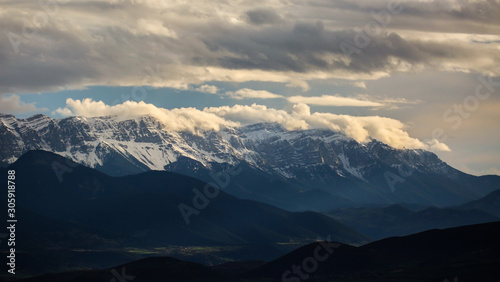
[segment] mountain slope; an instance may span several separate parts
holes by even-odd
[[[188,225],[179,209],[179,205],[183,203],[193,208],[198,206],[192,202],[196,194],[193,189],[203,192],[206,184],[196,179],[169,172],[153,171],[131,176],[115,178],[77,164],[52,153],[41,151],[30,151],[7,168],[16,170],[17,191],[16,200],[27,212],[28,217],[32,214],[42,218],[47,218],[74,225],[70,230],[93,230],[96,237],[115,242],[104,248],[97,247],[88,251],[97,252],[117,251],[122,253],[125,249],[138,248],[150,253],[157,248],[164,248],[168,246],[189,247],[196,246],[207,249],[228,246],[225,250],[225,256],[235,259],[268,259],[277,256],[299,244],[305,243],[330,234],[339,241],[357,244],[368,241],[366,237],[324,215],[312,212],[302,213],[293,213],[264,204],[247,200],[240,200],[221,191],[216,197],[210,198],[203,208],[197,208],[197,213],[190,216]],[[62,229],[63,234],[69,236],[65,249],[81,248],[81,239],[77,233]],[[50,242],[51,233],[44,233],[39,230],[44,225],[34,225],[31,231],[28,226],[25,234],[47,234],[47,238],[37,240]],[[59,168],[64,166],[69,170],[58,176]],[[21,248],[30,246],[29,237],[26,242],[21,244]],[[62,246],[60,241],[51,241],[53,245]],[[222,258],[212,257],[215,262]],[[22,250],[27,253],[31,250]]]
[[[409,210],[398,205],[378,208],[377,207],[365,208],[343,209],[338,210],[328,213],[334,219],[355,229],[367,235],[376,240],[394,236],[402,236],[437,228],[448,228],[481,223],[494,222],[500,220],[499,218],[477,209],[469,210],[463,210],[455,208],[429,208],[415,212]]]
[[[241,175],[233,177],[225,190],[238,197],[260,201],[290,210],[314,210],[319,211],[370,204],[374,205],[404,203],[446,206],[459,205],[484,196],[500,187],[500,176],[478,177],[465,174],[448,166],[432,153],[419,150],[398,150],[375,140],[367,143],[360,143],[337,132],[320,129],[288,131],[278,124],[258,124],[196,133],[166,131],[158,120],[147,116],[131,120],[119,120],[113,117],[52,119],[43,115],[36,115],[26,119],[18,119],[10,115],[0,115],[0,162],[4,165],[10,164],[28,150],[39,149],[53,152],[69,158],[76,162],[115,176],[120,176],[152,170],[167,170],[192,176],[208,182],[212,181],[211,173],[222,173],[230,168],[243,167]]]
[[[344,245],[333,248],[331,253],[326,260],[317,262],[317,269],[309,273],[302,268],[302,274],[309,276],[309,281],[441,281],[458,277],[458,281],[496,281],[500,279],[499,259],[497,254],[500,249],[500,222],[491,223],[439,230],[432,230],[404,237],[389,238],[371,243],[357,248]],[[325,248],[321,243],[314,243],[303,247],[248,273],[246,278],[267,278],[271,281],[299,281],[298,276],[291,272],[293,266],[304,266],[308,257],[312,257],[317,248]],[[286,271],[291,271],[285,276]]]
[[[465,204],[459,207],[459,208],[468,210],[473,209],[481,210],[497,216],[498,217],[500,217],[500,189],[489,194],[482,198]]]

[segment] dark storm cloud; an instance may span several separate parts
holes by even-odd
[[[410,15],[427,18],[434,18],[438,16],[442,18],[462,20],[496,24],[500,23],[500,2],[491,0],[489,1],[456,1],[456,3],[452,3],[445,1],[410,3],[406,6],[403,15]]]
[[[97,75],[93,69],[88,67],[84,62],[89,52],[88,47],[77,37],[70,33],[61,32],[56,26],[48,24],[43,28],[33,28],[27,29],[20,16],[10,21],[0,17],[0,26],[2,30],[15,31],[19,32],[6,32],[4,36],[0,36],[0,58],[1,62],[0,73],[0,83],[1,91],[5,93],[12,87],[19,87],[28,91],[37,92],[39,88],[59,89],[69,84],[77,83],[86,78],[91,78]],[[23,29],[28,32],[23,33]]]
[[[321,16],[325,13],[335,15],[335,19],[341,20],[344,24],[348,24],[357,20],[370,20],[371,13],[387,9],[388,5],[399,5],[403,8],[401,12],[398,16],[393,16],[391,23],[391,27],[395,29],[404,29],[437,32],[468,32],[496,34],[500,33],[499,27],[500,23],[500,1],[492,0],[475,1],[463,0],[408,1],[396,1],[374,0],[368,1],[360,0],[342,1],[312,0],[307,2],[309,7],[317,14]],[[298,0],[294,2],[298,5],[303,5],[302,1]],[[329,16],[323,16],[323,20]]]
[[[274,10],[262,8],[258,8],[260,9],[256,9],[248,11],[246,13],[251,23],[258,25],[273,24],[281,22],[282,20],[280,16]]]
[[[428,42],[416,40],[408,40],[395,33],[382,33],[378,36],[368,37],[369,43],[364,48],[356,46],[355,39],[360,31],[348,30],[340,30],[336,31],[326,30],[324,24],[320,21],[315,23],[298,22],[293,27],[285,28],[271,28],[257,32],[249,31],[234,30],[230,33],[225,33],[220,37],[206,39],[207,44],[215,49],[228,51],[231,55],[220,58],[219,61],[223,67],[238,69],[252,69],[256,68],[268,70],[304,72],[320,70],[325,71],[343,70],[353,72],[371,73],[377,71],[396,71],[399,66],[393,62],[397,60],[401,63],[430,65],[435,61],[474,58],[477,54],[477,50],[467,48],[456,43],[436,42]],[[349,46],[357,50],[351,54],[349,60],[345,59],[347,52],[343,46]]]
[[[401,14],[393,14],[387,26],[378,33],[368,37],[366,46],[357,46],[356,41],[366,24],[374,20],[372,14],[388,8],[388,1],[325,1],[319,0],[287,2],[280,1],[258,2],[243,1],[227,2],[194,1],[190,5],[164,1],[147,0],[142,2],[132,1],[75,1],[60,3],[49,13],[37,1],[3,1],[0,13],[0,29],[6,32],[0,38],[0,93],[20,93],[84,87],[91,85],[137,85],[143,82],[144,68],[159,65],[169,71],[163,86],[184,87],[188,84],[221,79],[229,81],[237,77],[239,81],[260,79],[264,81],[273,75],[250,76],[237,73],[233,76],[231,71],[265,71],[283,76],[308,75],[306,79],[314,79],[315,71],[331,77],[350,75],[354,80],[359,75],[413,71],[419,69],[436,69],[473,71],[499,73],[496,43],[499,39],[495,37],[477,37],[476,32],[471,39],[453,37],[456,32],[485,28],[487,34],[499,29],[498,18],[493,17],[499,6],[498,1],[483,1],[479,3],[461,1],[429,2],[403,2]],[[454,29],[449,40],[442,40],[434,33],[425,33],[426,38],[420,38],[422,32],[432,28],[436,31]],[[346,56],[346,46],[352,46],[355,51]],[[13,33],[19,44],[14,47],[11,43]],[[271,81],[290,82],[286,79],[273,77]],[[35,32],[35,36],[25,36],[26,29]],[[43,24],[32,24],[36,15]],[[479,44],[473,42],[490,42],[493,44]]]

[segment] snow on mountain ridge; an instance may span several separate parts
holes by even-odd
[[[315,129],[291,131],[286,130],[282,125],[275,123],[262,123],[238,127],[225,127],[218,131],[203,131],[198,133],[167,131],[157,119],[147,116],[123,121],[113,117],[71,117],[63,119],[53,119],[44,115],[36,115],[26,119],[17,119],[12,116],[0,115],[0,135],[18,142],[10,144],[13,153],[6,147],[1,155],[3,163],[10,163],[27,150],[40,149],[54,152],[91,167],[102,167],[111,158],[121,158],[135,165],[152,170],[164,170],[167,165],[174,163],[182,156],[195,160],[208,169],[215,163],[235,165],[243,161],[255,166],[265,171],[272,171],[286,178],[293,178],[303,170],[323,165],[343,176],[348,175],[365,181],[364,174],[375,162],[370,148],[385,148],[386,144],[362,144],[343,134],[328,130]]]

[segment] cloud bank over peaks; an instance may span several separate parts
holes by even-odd
[[[127,101],[123,103],[112,106],[108,105],[101,101],[95,101],[89,98],[82,100],[74,100],[69,97],[66,101],[66,107],[58,109],[54,112],[65,116],[97,117],[110,116],[114,117],[118,120],[127,120],[145,116],[150,116],[159,120],[164,126],[165,130],[178,131],[187,131],[195,134],[200,131],[209,130],[219,131],[222,126],[226,126],[231,127],[240,125],[238,123],[226,120],[214,114],[206,112],[193,108],[182,108],[169,110],[163,108],[159,108],[152,104],[148,104],[144,102]]]
[[[280,124],[287,130],[326,129],[342,133],[359,142],[368,142],[373,139],[380,141],[395,148],[420,149],[446,151],[450,151],[447,145],[433,139],[426,144],[418,139],[411,137],[405,130],[405,126],[401,121],[390,118],[375,116],[355,116],[316,112],[312,113],[308,105],[301,103],[294,104],[289,111],[271,108],[258,104],[214,107],[205,108],[201,110],[194,108],[183,108],[169,109],[159,108],[154,105],[143,102],[127,101],[121,104],[110,106],[101,101],[95,101],[91,99],[75,100],[68,98],[66,102],[66,107],[57,109],[54,113],[66,116],[77,116],[90,117],[113,116],[120,120],[127,120],[149,115],[159,120],[164,126],[165,130],[190,132],[196,134],[202,131],[213,130],[218,131],[225,127],[238,127],[242,125],[264,122],[272,122]]]

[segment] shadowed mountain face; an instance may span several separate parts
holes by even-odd
[[[485,212],[489,213],[498,217],[500,217],[500,189],[489,194],[482,198],[465,204],[459,207],[462,209],[471,210],[469,209],[474,209],[481,210]]]
[[[317,248],[324,248],[318,243],[308,245],[248,273],[244,276],[250,278],[268,278],[272,281],[301,281],[293,271],[287,272],[295,266],[300,266],[302,274],[307,275],[310,281],[433,281],[453,280],[457,276],[459,281],[498,281],[500,277],[500,259],[497,254],[500,249],[500,222],[486,224],[476,225],[440,230],[433,230],[404,237],[398,237],[386,239],[365,245],[357,248],[343,245],[335,249],[325,261],[318,261],[314,264],[308,262],[310,257],[314,257]],[[314,271],[308,272],[312,265],[317,265]]]
[[[415,212],[398,205],[394,205],[389,207],[381,207],[342,209],[326,213],[336,220],[349,226],[360,232],[369,236],[374,239],[380,239],[395,236],[402,236],[437,228],[446,228],[474,224],[492,222],[500,220],[500,218],[478,209],[466,210],[455,208],[437,208],[433,207]]]
[[[221,172],[231,167],[243,167],[242,173],[225,186],[225,191],[240,198],[256,200],[289,210],[298,211],[310,210],[321,211],[364,205],[384,205],[404,203],[445,206],[459,205],[480,198],[500,187],[500,176],[478,177],[465,174],[452,168],[442,161],[433,153],[420,150],[398,150],[375,140],[362,144],[339,133],[327,130],[310,130],[288,131],[278,124],[258,124],[237,128],[224,128],[220,131],[206,131],[197,135],[184,132],[171,132],[164,130],[160,122],[150,117],[119,121],[109,117],[97,118],[85,118],[75,117],[58,120],[42,115],[36,115],[27,119],[17,119],[9,115],[0,115],[0,163],[6,165],[13,162],[28,150],[39,149],[54,152],[111,175],[120,176],[152,170],[167,170],[195,177],[208,182],[212,181],[211,173]]]
[[[162,254],[173,254],[180,257],[207,263],[217,263],[233,259],[272,259],[299,245],[330,235],[332,239],[347,243],[359,244],[368,241],[368,238],[324,215],[313,212],[292,213],[264,204],[247,200],[241,200],[215,189],[205,190],[208,186],[199,180],[170,172],[152,171],[133,176],[114,178],[89,168],[79,165],[52,153],[41,151],[30,151],[7,168],[16,170],[17,191],[16,202],[19,208],[18,238],[19,246],[19,272],[36,273],[82,267],[105,267],[143,257]],[[179,207],[183,204],[184,217]]]
[[[500,248],[500,222],[440,230],[434,230],[403,237],[386,239],[358,247],[329,242],[319,242],[305,246],[264,265],[254,262],[243,262],[220,265],[210,268],[196,264],[184,262],[169,258],[150,258],[108,269],[96,271],[83,271],[46,275],[19,281],[26,282],[40,282],[44,281],[61,282],[108,281],[119,276],[125,281],[147,282],[182,281],[214,282],[233,281],[231,282],[272,281],[292,282],[307,281],[319,282],[332,281],[460,281],[468,282],[479,281],[491,282],[500,280],[500,259],[498,255]],[[227,270],[236,268],[251,268],[243,273]]]

